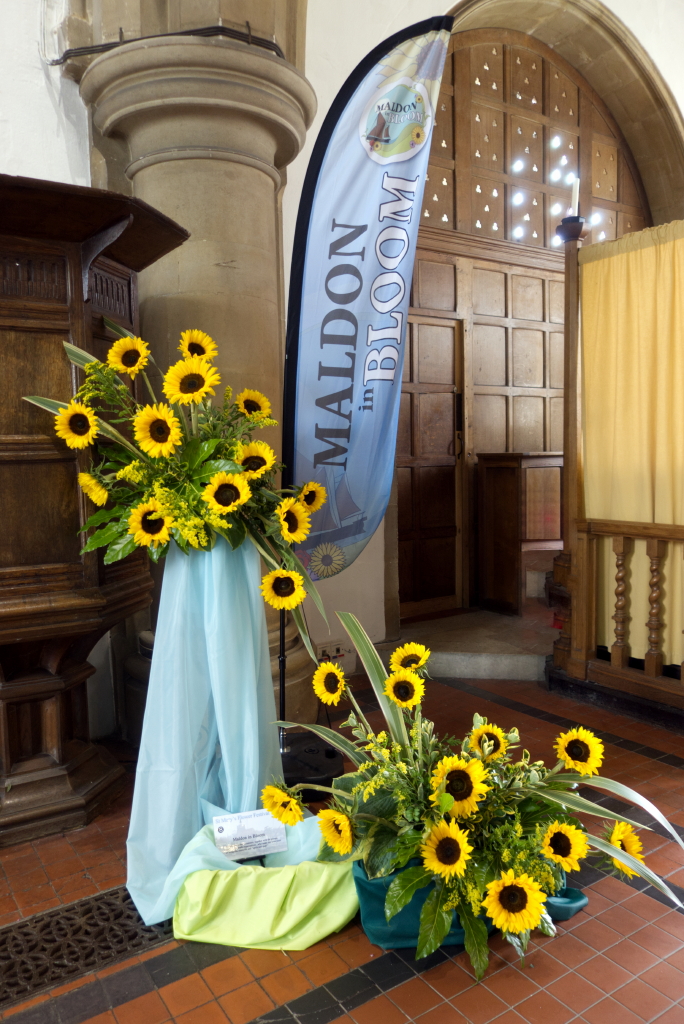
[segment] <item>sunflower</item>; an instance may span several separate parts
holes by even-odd
[[[247,444],[238,443],[236,452],[235,461],[242,466],[244,474],[248,479],[258,479],[270,470],[274,464],[276,459],[275,453],[269,445],[261,441],[252,441]]]
[[[341,668],[335,663],[328,661],[320,664],[313,676],[312,682],[315,693],[324,704],[331,705],[337,705],[344,691],[346,684],[345,676]]]
[[[504,733],[498,726],[491,724],[485,724],[472,731],[470,735],[470,745],[471,749],[478,753],[483,759],[488,761],[498,759],[504,756],[508,745],[508,741]],[[482,744],[486,739],[492,746],[489,754],[485,756]]]
[[[247,502],[251,496],[251,490],[242,473],[231,474],[223,472],[219,472],[211,477],[209,482],[202,492],[202,498],[214,511],[224,514],[235,511],[239,506]]]
[[[98,433],[98,425],[96,416],[92,409],[81,403],[73,400],[55,416],[55,428],[57,436],[65,440],[70,448],[82,449],[90,445]]]
[[[301,803],[282,788],[272,785],[266,785],[260,794],[263,806],[279,821],[287,825],[295,825],[302,821],[304,816]]]
[[[209,335],[200,330],[194,329],[181,332],[181,340],[178,348],[182,354],[186,359],[195,356],[211,360],[217,355],[218,351],[217,345]]]
[[[325,842],[337,853],[342,855],[351,853],[354,843],[351,819],[344,813],[333,809],[324,809],[318,813],[319,827]]]
[[[270,417],[271,412],[271,403],[263,394],[258,391],[249,389],[245,389],[235,398],[235,403],[241,412],[246,416],[256,420]]]
[[[320,579],[332,577],[342,571],[346,564],[346,557],[343,550],[339,546],[329,542],[318,545],[312,552],[308,568]]]
[[[163,508],[158,499],[153,497],[132,508],[128,521],[129,525],[128,533],[133,535],[135,543],[139,546],[151,546],[158,547],[168,542],[170,538],[169,530],[173,523],[173,517],[164,512]]]
[[[431,653],[429,649],[421,644],[411,643],[407,643],[395,650],[391,656],[389,664],[390,670],[394,672],[404,669],[409,669],[414,670],[423,666],[429,658]]]
[[[133,421],[135,440],[141,449],[154,458],[170,456],[182,439],[180,422],[167,405],[160,403],[153,405],[147,405],[134,417]]]
[[[421,144],[425,141],[426,134],[423,128],[419,126],[413,128],[411,135],[411,140],[417,145]]]
[[[590,731],[583,727],[578,727],[560,735],[556,742],[555,749],[560,760],[564,761],[566,769],[574,769],[582,775],[590,775],[597,774],[603,760],[604,750],[603,743]]]
[[[298,606],[306,596],[306,592],[303,586],[303,577],[295,571],[279,569],[273,571],[262,578],[261,591],[265,601],[275,609],[292,609]]]
[[[207,394],[214,394],[214,386],[219,384],[221,379],[219,373],[211,365],[208,360],[197,356],[193,356],[179,361],[169,368],[165,376],[163,388],[164,392],[171,403],[187,404],[201,402]]]
[[[643,846],[640,839],[631,825],[623,822],[616,822],[608,841],[613,845],[629,854],[643,864],[644,860],[642,854]],[[612,858],[614,866],[627,876],[636,876],[637,872],[617,859]]]
[[[546,897],[538,883],[526,874],[516,876],[513,870],[503,872],[499,880],[487,884],[487,896],[482,904],[486,909],[496,928],[508,933],[518,933],[536,928],[540,923],[545,904]]]
[[[425,688],[422,679],[415,673],[407,669],[402,669],[391,674],[386,680],[384,692],[397,706],[406,708],[415,706],[421,702]]]
[[[548,859],[558,864],[566,871],[575,871],[580,870],[579,859],[586,857],[589,849],[588,843],[584,832],[572,825],[554,821],[548,828],[543,838],[541,852]]]
[[[444,786],[444,791],[455,799],[448,813],[454,817],[466,817],[478,810],[478,801],[482,799],[491,787],[484,784],[489,776],[480,759],[467,760],[457,756],[443,757],[433,769],[431,802],[436,805],[439,801],[440,787]]]
[[[82,490],[90,499],[95,505],[104,506],[107,502],[109,496],[108,492],[105,488],[95,477],[88,473],[84,472],[80,472],[77,477],[78,482]]]
[[[107,364],[118,373],[127,373],[132,379],[148,364],[150,351],[148,345],[140,337],[125,337],[118,340],[112,345],[107,354]]]
[[[294,498],[286,498],[275,508],[275,513],[281,524],[281,532],[284,540],[289,543],[301,542],[306,538],[310,530],[310,518],[307,509]]]
[[[326,488],[314,481],[311,481],[302,486],[297,499],[310,513],[314,513],[326,503],[327,499],[327,495]]]
[[[473,848],[468,842],[468,834],[464,831],[453,821],[448,823],[443,820],[434,826],[428,838],[422,846],[420,851],[423,858],[423,862],[426,869],[447,879],[456,876],[461,877],[464,873]]]

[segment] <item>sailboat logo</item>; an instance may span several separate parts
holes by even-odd
[[[388,87],[367,106],[359,125],[360,138],[366,152],[373,161],[383,165],[409,159],[422,149],[428,138],[432,117],[429,94],[423,85],[408,78],[404,78]]]

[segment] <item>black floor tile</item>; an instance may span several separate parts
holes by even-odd
[[[407,965],[396,953],[392,952],[384,955],[375,961],[371,961],[360,968],[382,991],[386,991],[406,981],[415,976],[414,970]]]
[[[326,984],[326,988],[331,994],[342,1006],[344,1010],[349,1011],[380,994],[380,989],[358,968]]]
[[[185,947],[178,947],[147,961],[145,965],[155,985],[160,987],[188,976],[196,972],[197,968],[186,951]]]
[[[662,758],[667,755],[665,751],[661,751],[655,748],[649,747],[641,747],[639,750],[639,754],[642,756],[657,760]]]
[[[342,1015],[339,1001],[324,987],[320,987],[286,1004],[290,1011],[301,1024],[327,1024]]]
[[[114,1007],[148,993],[154,989],[154,984],[144,963],[126,969],[101,979],[101,984],[109,1001],[108,1005]]]
[[[596,730],[594,734],[604,742],[614,745],[619,745],[622,738],[615,734],[603,731]]]
[[[14,1014],[9,1018],[13,1024],[57,1024],[58,1019],[56,1013],[56,1002],[51,1000],[16,1014]]]
[[[241,951],[235,947],[218,944],[188,942],[184,949],[198,971],[206,968],[236,955]]]
[[[583,865],[579,872],[572,872],[569,878],[570,884],[574,887],[580,889],[590,886],[606,877],[606,873],[589,865]]]
[[[617,746],[632,752],[641,751],[643,744],[632,741],[626,739],[622,739],[615,743],[616,747]]]
[[[80,1024],[99,1014],[104,1013],[109,1007],[107,998],[99,981],[95,981],[62,995],[55,1000],[59,1024]]]
[[[255,1019],[251,1024],[293,1024],[295,1019],[287,1006],[282,1006],[276,1008],[268,1013]]]
[[[682,758],[677,755],[669,753],[671,754],[666,754],[659,759],[662,763],[679,768],[684,768],[684,758]]]

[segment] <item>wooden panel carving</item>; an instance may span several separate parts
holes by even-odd
[[[513,374],[512,379],[513,386],[520,387],[544,387],[544,333],[540,331],[517,328],[513,328],[512,333]]]
[[[0,463],[0,494],[2,494],[3,528],[0,532],[0,566],[33,566],[48,563],[79,562],[80,541],[78,536],[79,520],[77,508],[73,499],[76,483],[77,463],[71,457],[67,461],[46,463],[40,467],[38,484],[36,465],[17,462]],[[15,539],[22,536],[22,544],[18,546]]]
[[[473,46],[471,50],[471,79],[473,87],[473,96],[490,97],[503,101],[503,45],[486,44]]]
[[[563,397],[551,397],[549,400],[549,441],[548,450],[559,452],[563,451]]]
[[[418,361],[418,380],[423,383],[446,384],[453,384],[455,372],[454,355],[454,333],[452,327],[424,324],[414,325],[414,329],[418,334],[419,338]]]
[[[571,125],[576,125],[578,121],[579,103],[579,91],[577,86],[567,75],[555,68],[551,68],[549,87],[549,115],[559,122]]]
[[[109,315],[113,314],[128,322],[131,322],[130,277],[106,272],[95,266],[90,273],[89,298],[94,309],[101,310]]]
[[[473,324],[473,383],[481,385],[506,385],[506,331],[504,327],[485,324]]]
[[[499,110],[480,104],[473,104],[472,108],[471,147],[471,157],[474,168],[481,169],[502,170],[504,162],[504,117]]]
[[[486,235],[493,238],[504,238],[505,218],[504,191],[499,183],[483,178],[473,177],[472,181],[473,185],[472,206],[473,225],[475,233]]]
[[[442,393],[427,393],[420,395],[420,453],[424,456],[439,456],[443,454],[454,455],[454,394]]]
[[[559,332],[551,332],[549,336],[549,384],[551,388],[558,389],[562,389],[564,385],[564,335]]]
[[[499,317],[506,315],[506,275],[501,272],[475,268],[473,272],[473,311],[480,314]]]
[[[510,52],[511,80],[510,103],[526,108],[536,112],[542,110],[543,68],[542,59],[535,53],[523,47],[511,47]]]
[[[514,318],[519,319],[540,321],[544,319],[543,282],[541,278],[525,276],[512,275],[511,281],[512,301],[512,314]]]
[[[540,452],[544,450],[544,398],[525,395],[517,395],[512,398],[513,406],[513,450],[523,452]]]
[[[416,305],[427,308],[449,310],[454,310],[456,302],[454,267],[448,263],[435,263],[422,260],[418,262],[417,272],[418,292],[418,298]]]
[[[423,220],[431,226],[453,229],[454,221],[453,199],[454,193],[453,177],[454,173],[452,169],[444,168],[434,164],[430,164],[426,178],[423,206]]]
[[[497,395],[475,394],[473,401],[474,419],[473,429],[474,441],[474,448],[476,452],[499,452],[507,450],[507,418],[506,397]]]
[[[544,198],[541,192],[530,191],[522,188],[514,191],[511,199],[510,220],[510,234],[514,239],[524,241],[527,245],[543,246],[544,234]]]
[[[53,301],[62,304],[66,304],[67,296],[66,259],[52,255],[0,252],[0,295],[4,298],[27,298]]]
[[[513,114],[510,119],[510,168],[513,173],[524,174],[525,179],[543,181],[543,126],[541,122],[518,116]]]
[[[72,393],[72,381],[70,365],[64,354],[63,341],[68,340],[68,336],[51,333],[7,330],[0,333],[0,362],[3,367],[3,372],[13,383],[12,388],[4,391],[0,407],[0,435],[22,435],[40,434],[54,437],[54,417],[24,401],[22,396],[29,394],[48,396],[59,400],[68,401]]]
[[[597,198],[609,200],[617,200],[617,147],[595,141],[592,148],[592,195]]]
[[[561,538],[561,469],[556,467],[525,468],[525,539],[530,540],[549,540]]]

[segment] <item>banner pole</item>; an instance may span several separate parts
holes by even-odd
[[[279,667],[279,715],[280,721],[285,721],[286,705],[285,691],[286,669],[285,638],[285,610],[280,608],[279,637],[279,655],[278,659]],[[279,729],[280,751],[281,755],[289,750],[286,743],[285,729],[281,726]]]

